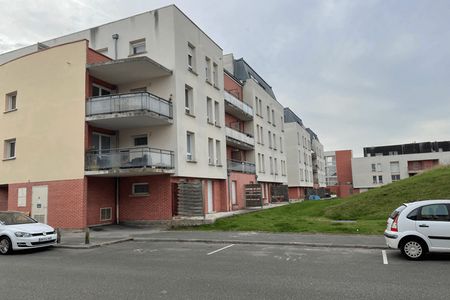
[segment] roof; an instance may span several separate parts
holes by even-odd
[[[284,122],[287,123],[291,123],[295,122],[299,124],[300,126],[304,127],[303,122],[300,117],[297,116],[289,107],[285,107],[284,110]]]
[[[306,128],[306,129],[311,136],[312,139],[317,139],[315,140],[319,141],[319,139],[317,135],[312,129],[308,128]]]
[[[241,59],[234,60],[233,65],[234,63],[234,76],[238,79],[244,81],[245,81],[251,78],[255,80],[272,98],[276,100],[276,97],[273,91],[271,86],[248,64],[243,58],[239,58]]]

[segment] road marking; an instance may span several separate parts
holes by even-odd
[[[387,265],[388,263],[387,255],[385,250],[382,250],[383,264]]]
[[[224,247],[217,250],[213,251],[209,253],[207,253],[208,256],[218,252],[224,250],[233,246],[234,246],[234,244],[230,244],[230,245]]]

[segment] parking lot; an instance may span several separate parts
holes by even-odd
[[[3,299],[150,299],[158,298],[175,299],[362,299],[406,298],[417,299],[423,298],[449,299],[448,276],[450,269],[450,255],[434,255],[423,261],[411,262],[403,259],[397,251],[387,250],[384,257],[383,250],[255,245],[134,241],[92,249],[74,250],[57,248],[19,253],[0,257],[0,289]]]

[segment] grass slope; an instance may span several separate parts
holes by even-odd
[[[307,201],[276,208],[218,220],[215,224],[195,227],[195,229],[204,230],[260,231],[279,232],[346,233],[380,234],[385,228],[387,216],[397,207],[406,202],[428,199],[450,199],[450,167],[442,167],[373,190],[344,199],[317,201]],[[354,220],[354,223],[337,223],[332,220]]]

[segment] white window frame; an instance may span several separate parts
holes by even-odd
[[[9,139],[4,141],[4,158],[5,160],[14,159],[16,158],[17,150],[17,143],[15,138],[11,139]],[[11,148],[12,145],[14,145],[12,149]]]
[[[211,124],[213,124],[213,100],[209,97],[207,97],[207,122]]]
[[[214,61],[213,64],[211,65],[213,65],[212,69],[213,75],[212,74],[213,84],[216,88],[217,87],[219,86],[218,73],[218,63],[217,65]]]
[[[208,161],[209,165],[214,165],[214,139],[212,138],[208,138]]]
[[[5,108],[5,112],[9,112],[17,110],[17,91],[16,91],[6,94]]]
[[[186,160],[189,161],[195,161],[195,135],[193,132],[189,132],[189,130],[186,134],[186,156]]]
[[[187,85],[185,85],[185,113],[189,115],[194,115],[194,108],[193,93],[193,89],[191,86]]]
[[[147,39],[144,38],[140,39],[132,41],[129,42],[130,48],[130,56],[138,55],[146,53],[146,40]],[[141,48],[139,47],[143,47],[143,50],[138,52],[137,49]]]
[[[149,183],[147,182],[137,182],[132,184],[132,195],[135,196],[146,196],[150,194]],[[144,186],[144,185],[148,187],[148,192],[144,193],[136,193],[135,191],[135,187],[140,186]]]
[[[221,114],[220,113],[220,105],[218,101],[214,101],[214,119],[215,117],[214,123],[216,126],[220,126],[220,121],[221,123],[220,118]]]
[[[189,70],[195,72],[196,68],[196,62],[195,47],[194,45],[188,42],[188,52],[187,57],[188,61],[187,62],[187,66]]]
[[[221,158],[221,142],[220,140],[216,140],[215,144],[216,150],[216,162],[215,160],[216,166],[220,166],[222,165]]]
[[[205,57],[205,78],[206,82],[211,83],[211,59],[209,57]]]

